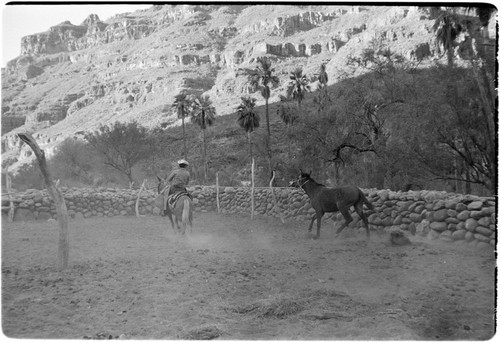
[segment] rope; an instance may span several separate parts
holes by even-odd
[[[171,186],[167,184],[160,192],[159,194],[161,195],[164,194],[165,190],[166,190]]]

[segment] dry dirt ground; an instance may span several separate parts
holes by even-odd
[[[2,223],[2,330],[10,338],[93,339],[113,338],[130,339],[216,339],[272,340],[277,339],[354,340],[412,340],[489,339],[495,335],[495,257],[493,249],[486,251],[466,246],[413,237],[411,246],[391,246],[385,233],[374,233],[369,243],[364,235],[347,229],[336,240],[332,220],[325,221],[321,239],[313,240],[307,233],[307,222],[288,222],[284,225],[274,218],[255,218],[197,213],[192,236],[178,238],[163,217],[92,218],[70,222],[70,268],[60,272],[56,270],[58,230],[57,222]]]

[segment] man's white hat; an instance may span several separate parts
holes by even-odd
[[[185,159],[181,159],[177,161],[178,165],[183,165],[181,164],[189,165],[189,164]]]

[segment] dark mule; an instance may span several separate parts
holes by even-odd
[[[157,189],[158,195],[156,199],[156,204],[163,213],[165,207],[166,207],[165,213],[170,219],[174,231],[179,232],[183,235],[186,233],[186,228],[190,227],[190,232],[192,232],[192,201],[190,197],[187,193],[180,195],[176,200],[173,207],[169,204],[165,205],[165,202],[168,201],[168,191],[169,187],[165,181],[158,176],[158,187]],[[180,220],[181,225],[178,224]]]
[[[308,230],[311,231],[314,222],[317,218],[317,232],[316,237],[319,238],[322,218],[325,213],[340,211],[345,220],[344,224],[335,232],[337,236],[353,219],[349,213],[349,209],[352,205],[363,221],[368,239],[370,235],[367,218],[363,211],[363,203],[371,210],[374,209],[372,204],[368,201],[363,193],[359,188],[352,186],[348,186],[336,188],[330,188],[318,183],[311,178],[310,174],[304,173],[301,169],[299,178],[297,180],[290,182],[290,186],[301,187],[306,193],[310,199],[311,205],[315,212],[313,216]]]

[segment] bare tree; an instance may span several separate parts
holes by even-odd
[[[66,269],[68,265],[69,253],[68,228],[68,216],[67,209],[64,198],[60,190],[53,181],[47,165],[44,151],[41,150],[34,138],[29,134],[25,133],[21,133],[17,136],[32,149],[37,159],[49,193],[54,201],[60,229],[59,232],[58,255],[58,265],[59,269]]]
[[[132,174],[132,170],[133,166],[149,157],[148,145],[149,137],[147,129],[139,124],[135,121],[128,123],[123,123],[117,122],[111,127],[103,125],[100,126],[97,131],[90,133],[86,133],[84,136],[88,143],[104,156],[104,163],[112,167],[125,175],[130,183],[134,182]]]

